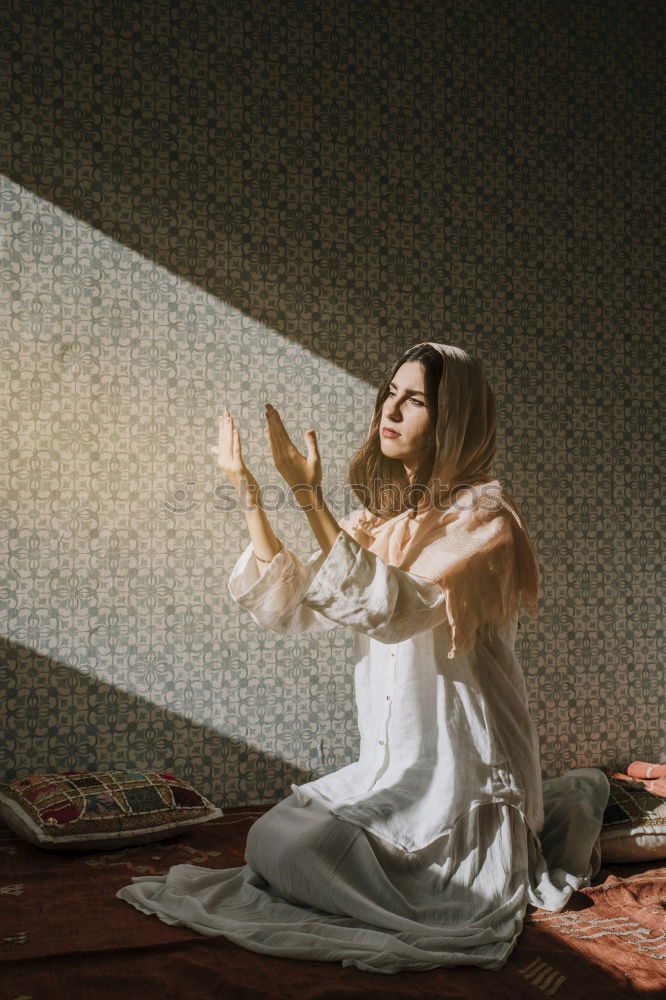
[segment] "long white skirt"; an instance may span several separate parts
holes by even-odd
[[[460,817],[450,832],[423,850],[405,853],[357,826],[331,815],[320,798],[302,808],[292,793],[257,820],[248,833],[244,867],[217,870],[188,864],[175,865],[163,876],[140,876],[118,891],[117,897],[171,925],[184,925],[210,937],[220,935],[250,951],[300,959],[334,961],[369,972],[384,973],[466,965],[498,970],[505,964],[521,932],[527,904],[554,911],[563,909],[573,890],[589,885],[600,867],[599,835],[609,792],[607,777],[597,768],[580,768],[543,782],[545,822],[539,838],[531,831],[518,809],[505,803],[479,805]]]

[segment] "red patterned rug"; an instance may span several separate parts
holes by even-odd
[[[259,998],[282,1000],[362,1000],[374,996],[383,1000],[452,998],[489,1000],[556,997],[565,1000],[658,996],[666,993],[666,862],[605,866],[590,888],[574,893],[566,910],[556,914],[529,907],[521,936],[504,969],[497,971],[460,967],[382,976],[331,963],[259,956],[221,938],[207,938],[185,928],[169,926],[126,905],[114,895],[133,875],[162,874],[174,864],[185,863],[224,868],[244,865],[244,843],[252,822],[270,807],[227,809],[225,816],[161,843],[105,852],[49,852],[25,843],[6,828],[0,827],[0,1000],[241,1000]]]

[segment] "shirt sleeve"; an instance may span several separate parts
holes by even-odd
[[[383,643],[394,644],[447,621],[447,593],[438,583],[387,564],[342,529],[325,560],[318,559],[311,567],[309,585],[300,598],[303,605],[333,621],[364,633]]]
[[[253,546],[250,542],[239,558],[230,575],[228,582],[229,593],[236,602],[247,610],[255,623],[279,634],[293,634],[326,631],[336,628],[337,622],[300,603],[300,598],[310,580],[325,559],[320,549],[314,553],[305,567],[291,550],[283,548],[270,562],[261,576],[258,570],[253,554]]]

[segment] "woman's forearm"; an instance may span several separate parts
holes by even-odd
[[[272,528],[265,512],[258,501],[258,493],[249,492],[245,495],[244,510],[248,529],[254,552],[260,559],[254,558],[260,577],[266,570],[269,562],[280,550],[281,545]],[[339,525],[324,502],[321,486],[309,489],[294,490],[294,496],[306,515],[322,553],[327,557],[341,530]]]
[[[270,560],[280,551],[280,543],[273,531],[265,511],[259,504],[255,493],[249,492],[244,499],[244,509],[247,525],[255,556],[255,562],[261,577],[268,567],[268,562],[263,562],[259,560]]]
[[[306,514],[311,528],[323,554],[327,556],[340,533],[341,528],[324,502],[321,486],[317,486],[293,491],[296,499]]]

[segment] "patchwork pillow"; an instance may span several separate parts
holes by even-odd
[[[641,783],[630,778],[621,779],[606,772],[610,787],[609,800],[604,813],[600,839],[602,862],[637,862],[666,858],[666,798],[651,793]]]
[[[171,837],[195,824],[203,823],[223,815],[222,811],[184,781],[170,774],[124,770],[98,772],[65,772],[61,774],[35,774],[15,779],[7,784],[0,784],[0,819],[22,838],[40,847],[65,850],[117,848],[160,840]]]

